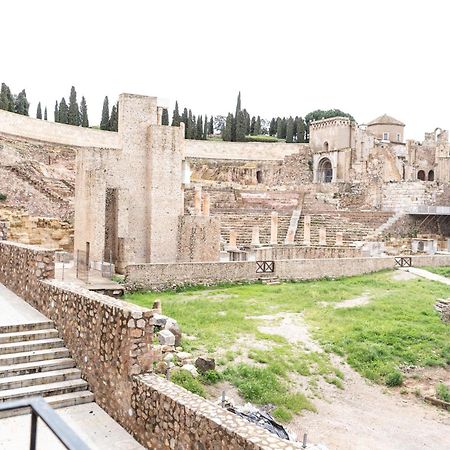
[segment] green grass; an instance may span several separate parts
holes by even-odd
[[[437,274],[440,275],[450,278],[450,267],[424,267],[424,269]]]
[[[271,315],[283,312],[302,313],[311,333],[326,352],[333,352],[344,357],[350,365],[365,377],[376,382],[391,385],[401,384],[403,365],[444,366],[450,363],[450,333],[433,308],[436,298],[448,297],[448,287],[422,278],[406,281],[394,281],[390,270],[370,275],[333,280],[322,280],[269,286],[258,284],[187,289],[181,292],[141,293],[128,294],[126,299],[149,308],[158,297],[161,301],[164,313],[177,319],[184,333],[195,336],[197,340],[184,340],[183,346],[186,351],[211,354],[221,363],[219,368],[225,378],[237,387],[243,397],[255,403],[273,403],[276,407],[276,416],[281,420],[287,420],[302,409],[312,408],[301,390],[289,381],[293,376],[309,377],[309,388],[315,389],[320,378],[340,388],[346,388],[342,373],[331,364],[328,354],[308,351],[301,345],[289,345],[284,337],[260,332],[257,327],[263,322],[248,316]],[[369,295],[370,303],[360,307],[335,309],[333,305],[337,302],[364,295]],[[245,338],[250,343],[239,350],[236,346],[238,338]]]
[[[448,402],[450,402],[450,391],[449,387],[442,383],[438,383],[436,387],[436,397],[441,400]]]

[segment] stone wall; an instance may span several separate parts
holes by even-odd
[[[259,160],[263,161],[272,160],[283,160],[285,156],[297,153],[309,145],[303,144],[279,142],[275,143],[253,142],[236,142],[214,141],[209,141],[185,140],[185,157],[190,158],[231,159],[236,160]]]
[[[61,220],[57,218],[41,217],[32,216],[27,213],[9,208],[0,208],[0,216],[9,227],[8,239],[14,241],[24,244],[39,245],[48,248],[56,249],[60,248],[66,251],[73,251],[73,226],[66,221]]]
[[[256,260],[283,260],[287,259],[291,260],[298,259],[308,259],[331,258],[351,258],[361,256],[361,250],[354,247],[330,246],[299,246],[288,245],[284,246],[281,246],[256,249]]]
[[[228,450],[287,449],[299,449],[300,445],[281,440],[261,428],[257,427],[216,405],[188,392],[184,389],[154,375],[148,375],[136,376],[133,382],[133,409],[136,413],[136,421],[140,426],[139,435],[143,437],[143,443],[149,448],[157,450],[168,449],[205,449]]]
[[[1,110],[0,111],[0,133],[42,141],[67,145],[85,147],[119,148],[119,140],[118,133],[73,126],[46,121]]]
[[[150,449],[161,449],[214,448],[218,450],[236,450],[240,449],[259,450],[290,449],[299,448],[275,437],[266,431],[235,416],[162,378],[149,374],[158,350],[152,348],[154,311],[50,279],[54,276],[54,251],[0,240],[0,282],[20,296],[53,321],[82,374],[83,378],[88,382],[98,404],[143,445]]]
[[[256,281],[261,278],[261,274],[256,273],[256,263],[252,261],[245,261],[241,262],[190,263],[168,264],[151,264],[131,265],[127,267],[126,276],[126,285],[129,290],[158,290],[174,288],[180,286],[200,284],[211,285],[230,282],[241,282]],[[379,271],[385,269],[393,269],[395,265],[394,257],[360,257],[358,258],[307,259],[275,261],[275,271],[272,275],[283,280],[301,280],[318,279],[328,277],[334,278],[339,277],[359,275]],[[445,266],[450,265],[450,255],[436,255],[434,256],[413,256],[413,266]]]
[[[178,241],[177,261],[181,262],[194,261],[218,261],[220,254],[220,219],[216,217],[204,216],[190,216],[186,215],[179,218]]]

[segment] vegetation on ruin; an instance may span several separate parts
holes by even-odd
[[[183,349],[194,354],[208,354],[216,359],[220,376],[235,386],[243,398],[257,404],[272,404],[276,406],[274,413],[280,420],[288,420],[301,410],[315,408],[310,400],[320,393],[317,382],[324,381],[345,389],[345,382],[339,370],[333,367],[329,357],[333,353],[341,356],[359,373],[370,380],[390,386],[401,385],[405,367],[444,366],[450,363],[450,334],[433,307],[437,298],[448,296],[448,286],[422,279],[403,281],[393,280],[390,270],[374,274],[335,280],[324,280],[282,284],[277,286],[254,284],[208,288],[192,288],[177,292],[127,294],[128,300],[143,306],[151,306],[157,297],[162,301],[164,313],[178,320],[185,334],[195,338],[183,339]],[[262,332],[258,327],[267,325],[268,321],[257,317],[264,315],[274,316],[269,326],[277,326],[283,313],[301,313],[312,335],[326,352],[321,352],[300,343],[288,343],[285,336]],[[335,304],[362,296],[370,300],[365,304],[349,308],[334,308]]]

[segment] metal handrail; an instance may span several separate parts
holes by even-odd
[[[64,446],[70,450],[91,450],[78,436],[49,405],[41,396],[36,398],[18,400],[0,403],[0,412],[17,409],[31,408],[31,421],[30,444],[30,450],[36,450],[37,426],[37,421],[38,417],[43,421]]]

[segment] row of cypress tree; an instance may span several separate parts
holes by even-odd
[[[16,95],[12,94],[10,88],[4,83],[2,82],[0,92],[0,109],[8,111],[27,116],[29,115],[29,107],[30,105],[27,99],[25,88]]]
[[[89,122],[87,108],[87,103],[84,96],[82,97],[80,105],[78,104],[76,91],[74,85],[71,88],[68,105],[64,97],[62,98],[60,102],[56,101],[54,112],[54,122],[85,127],[89,127]],[[37,119],[38,115],[40,107],[40,102],[38,105]]]
[[[307,142],[307,127],[305,122],[303,118],[296,116],[294,119],[292,116],[288,118],[282,117],[272,118],[270,122],[269,129],[269,136],[275,136],[279,139],[285,139],[287,143],[299,142],[302,143]]]
[[[203,115],[196,116],[193,114],[191,109],[184,108],[182,113],[180,116],[178,102],[176,101],[174,110],[172,116],[172,126],[179,126],[182,121],[185,125],[185,138],[189,139],[206,140],[208,135],[212,135],[214,132],[214,119],[212,115],[208,120],[208,115],[202,116]],[[163,109],[162,124],[165,125],[169,125],[168,109]]]

